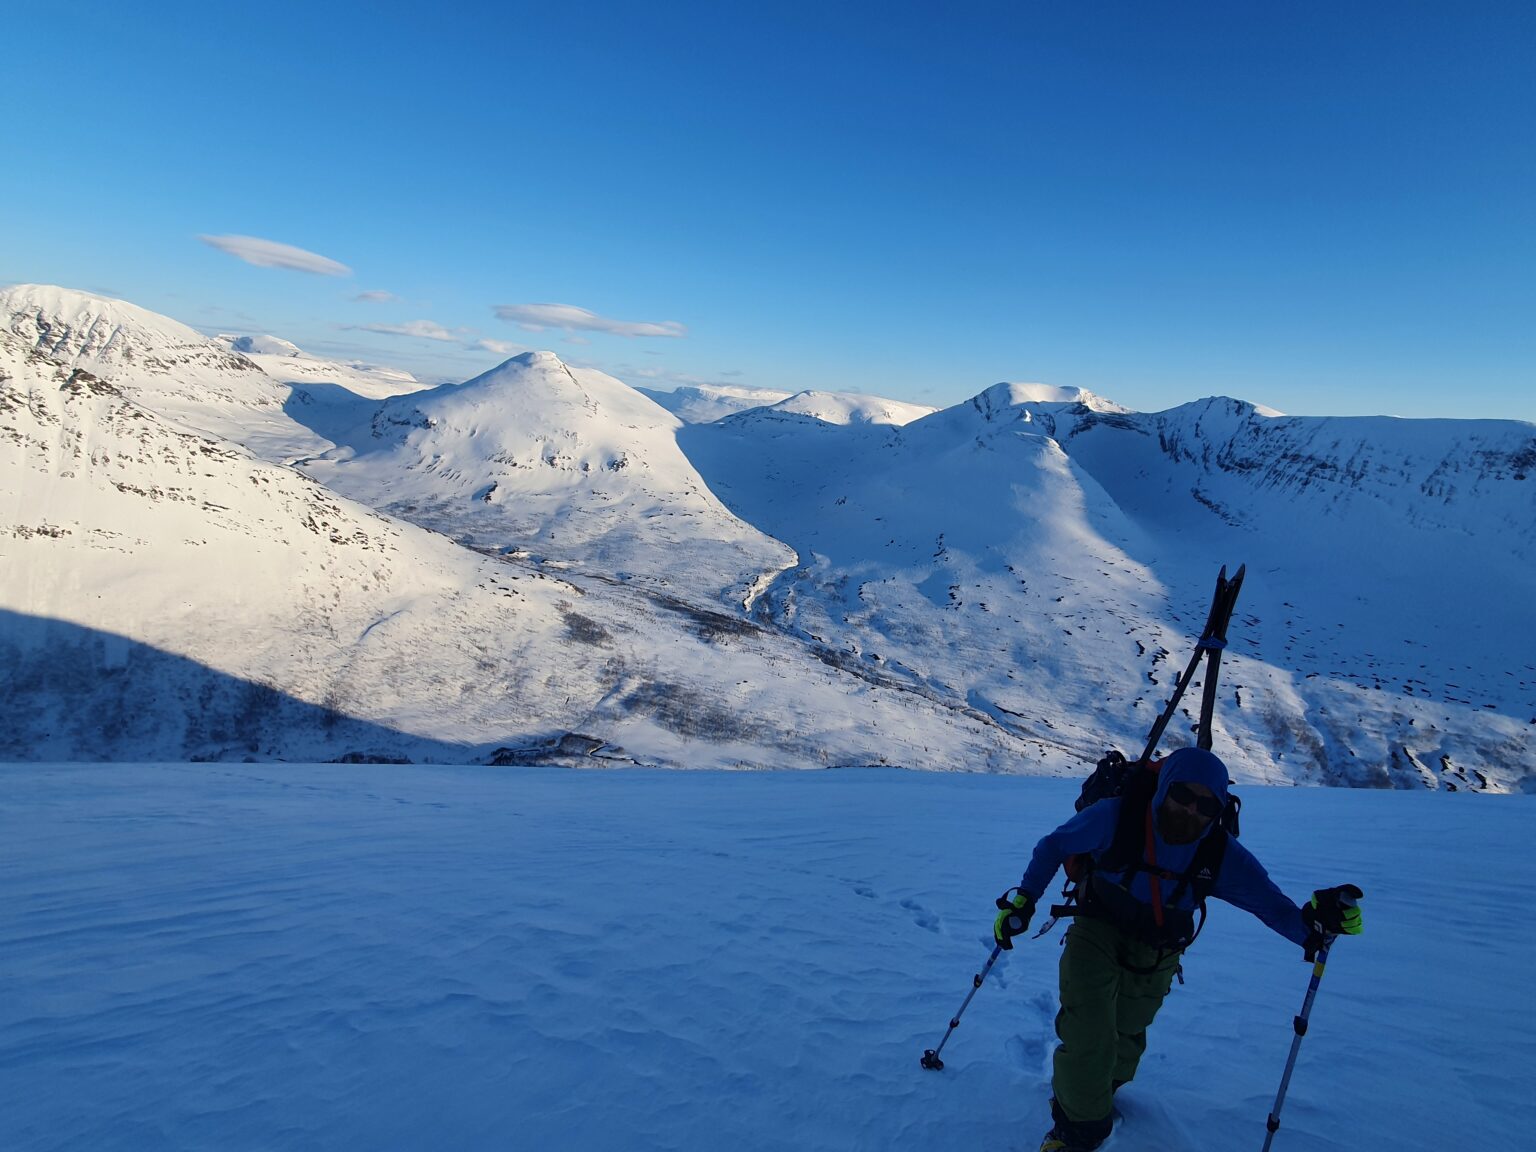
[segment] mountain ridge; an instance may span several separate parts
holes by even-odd
[[[318,552],[300,563],[287,514],[234,497],[211,462],[241,460],[251,490],[320,482],[329,523],[416,525],[409,550],[435,571],[482,572],[473,594],[460,576],[448,600],[410,593],[411,576],[397,575],[401,607],[349,626],[373,643],[403,628],[389,660],[430,634],[434,613],[449,621],[444,653],[422,648],[414,680],[364,660],[338,713],[444,739],[471,714],[409,684],[469,685],[464,658],[484,631],[510,684],[576,659],[585,710],[562,714],[542,692],[526,688],[520,721],[492,708],[508,739],[530,747],[578,731],[656,764],[887,763],[1057,772],[1108,744],[1137,745],[1197,624],[1217,563],[1249,562],[1218,710],[1218,745],[1240,779],[1511,790],[1530,787],[1536,671],[1519,638],[1536,633],[1525,573],[1533,537],[1530,472],[1536,429],[1523,423],[1285,417],[1232,398],[1211,398],[1148,415],[1077,390],[1005,383],[905,422],[874,423],[851,414],[912,410],[887,400],[812,393],[776,412],[791,396],[710,422],[689,422],[623,382],[539,352],[515,357],[471,382],[367,396],[342,384],[279,378],[239,367],[240,381],[265,381],[259,402],[206,388],[202,367],[167,379],[107,358],[95,371],[48,358],[39,331],[0,327],[11,465],[27,491],[0,532],[10,612],[56,615],[81,576],[116,589],[88,543],[152,491],[179,513],[131,553],[137,581],[121,584],[127,640],[177,648],[172,600],[216,604],[173,573],[202,571],[186,539],[255,527],[274,551],[247,573],[286,588],[285,555],[312,595],[355,596]],[[267,616],[216,644],[281,688],[310,632]],[[558,591],[521,625],[497,614],[494,572]],[[338,665],[290,681],[303,698],[325,700]],[[501,739],[478,720],[459,734],[482,751]],[[1454,540],[1459,564],[1436,563],[1432,551]],[[315,543],[344,551],[353,527]],[[123,430],[156,428],[148,451]],[[174,484],[156,459],[185,461]],[[369,683],[397,685],[367,704]],[[1192,738],[1181,720],[1169,746]]]

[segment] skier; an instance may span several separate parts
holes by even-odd
[[[1066,935],[1061,962],[1051,1107],[1053,1122],[1039,1152],[1087,1152],[1098,1147],[1112,1131],[1112,1093],[1133,1078],[1146,1046],[1146,1033],[1180,968],[1180,957],[1197,932],[1195,914],[1207,893],[1250,912],[1282,936],[1305,948],[1310,961],[1327,936],[1361,933],[1361,913],[1350,885],[1319,889],[1302,909],[1279,890],[1257,859],[1224,829],[1221,817],[1229,804],[1227,768],[1217,756],[1201,748],[1182,748],[1164,759],[1145,816],[1124,807],[1138,803],[1131,793],[1095,802],[1039,841],[1018,888],[1004,895],[993,936],[1004,950],[1026,929],[1035,907],[1060,866],[1070,856],[1082,854],[1089,871],[1079,884],[1080,908],[1066,910],[1077,917]]]

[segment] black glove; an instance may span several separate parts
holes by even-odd
[[[1360,888],[1347,884],[1315,891],[1311,900],[1302,909],[1302,918],[1309,931],[1309,937],[1304,946],[1307,960],[1312,962],[1320,948],[1333,937],[1341,934],[1358,935],[1363,931],[1363,916],[1357,902],[1364,897]]]
[[[1000,911],[994,922],[994,937],[998,945],[1005,950],[1011,950],[1013,946],[1012,939],[1026,932],[1035,907],[1035,898],[1019,889],[1011,889],[995,901]]]

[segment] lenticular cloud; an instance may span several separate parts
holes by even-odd
[[[414,320],[399,324],[342,325],[344,329],[420,338],[444,342],[456,342],[460,337],[437,322],[426,320]]]
[[[494,313],[501,319],[513,322],[528,331],[540,331],[554,329],[596,331],[626,337],[683,337],[686,333],[685,325],[675,321],[651,322],[633,322],[607,318],[577,306],[561,304],[522,304],[497,306]]]
[[[200,235],[198,240],[258,267],[282,268],[327,276],[351,276],[352,270],[344,264],[297,247],[265,239],[235,235],[218,236]]]

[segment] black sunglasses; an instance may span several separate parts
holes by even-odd
[[[1175,782],[1168,787],[1167,796],[1182,806],[1193,807],[1202,815],[1209,819],[1213,819],[1221,813],[1223,805],[1216,797],[1197,793],[1184,782]]]

